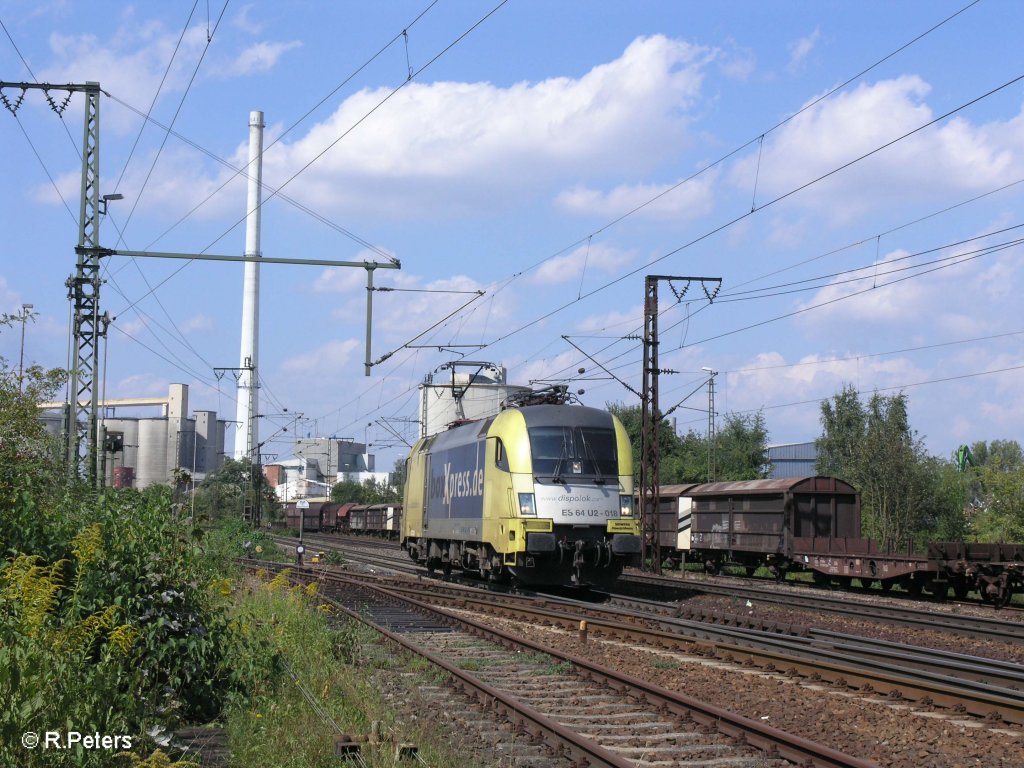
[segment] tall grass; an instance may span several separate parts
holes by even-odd
[[[374,721],[381,722],[381,733],[398,741],[416,743],[427,765],[448,768],[479,768],[478,764],[451,753],[436,733],[425,732],[410,724],[385,700],[376,675],[403,672],[412,685],[436,683],[430,667],[380,644],[382,637],[361,623],[337,615],[317,600],[315,588],[291,586],[279,577],[266,584],[250,577],[238,592],[233,620],[243,635],[256,638],[272,661],[255,665],[267,670],[262,685],[253,685],[254,695],[229,706],[226,717],[233,764],[250,768],[336,768],[338,761],[333,756],[334,736],[340,731],[353,736],[368,736]],[[396,762],[393,747],[363,745],[362,753],[365,764],[373,768],[411,765],[410,761]]]

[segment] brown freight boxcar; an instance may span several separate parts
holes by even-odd
[[[751,572],[763,564],[786,570],[794,555],[794,540],[812,538],[818,540],[860,538],[860,494],[844,481],[831,477],[807,477],[709,483],[692,487],[687,492],[691,501],[692,517],[690,544],[691,557],[701,557],[708,571],[715,572],[726,564],[740,564]]]
[[[320,512],[322,507],[327,503],[327,499],[306,499],[285,502],[285,509],[287,527],[299,530],[301,524],[302,529],[307,532],[315,532],[320,530],[321,522]],[[300,502],[306,504],[304,508],[299,506]]]

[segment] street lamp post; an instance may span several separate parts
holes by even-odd
[[[23,392],[23,371],[25,331],[26,323],[31,309],[33,309],[34,304],[22,304],[21,322],[22,326],[21,331],[21,340],[19,360],[19,394]]]

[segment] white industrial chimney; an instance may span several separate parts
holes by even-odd
[[[248,458],[256,463],[259,457],[255,455],[258,444],[258,377],[259,297],[259,263],[246,261],[244,269],[243,299],[239,375],[237,388],[236,433],[234,452],[235,459]],[[247,211],[245,256],[261,257],[260,245],[263,115],[262,111],[252,111],[250,117]]]

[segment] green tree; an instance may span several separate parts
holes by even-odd
[[[845,385],[840,393],[821,403],[821,414],[822,434],[816,441],[817,456],[816,471],[819,475],[838,477],[858,486],[862,472],[862,452],[866,428],[866,415],[857,390],[851,385]]]
[[[987,443],[983,441],[976,442],[972,445],[976,466],[970,470],[971,482],[970,490],[971,506],[976,532],[980,540],[988,542],[1007,542],[1024,540],[1024,453],[1016,440],[994,440]]]
[[[346,480],[336,483],[331,489],[330,497],[332,501],[339,503],[354,503],[361,504],[368,503],[366,496],[366,489],[362,484],[355,481]]]
[[[769,465],[767,449],[768,435],[763,415],[760,411],[754,415],[726,414],[721,428],[716,432],[715,447],[715,479],[736,481],[760,479],[767,476]]]
[[[976,466],[984,467],[988,466],[1004,471],[1024,466],[1024,452],[1017,440],[1002,440],[998,439],[990,442],[980,441],[972,444],[972,451]]]
[[[257,476],[255,467],[246,459],[227,458],[219,469],[207,475],[203,482],[195,490],[195,512],[197,519],[219,520],[229,517],[241,517],[255,506],[257,486],[253,481]],[[278,519],[283,515],[282,506],[268,483],[264,480],[258,484],[262,516],[265,521]]]
[[[726,414],[720,431],[715,435],[715,480],[742,480],[766,477],[768,432],[765,427],[763,413],[752,415]],[[708,441],[706,436],[691,430],[681,437],[676,434],[670,422],[664,418],[659,425],[660,468],[658,481],[662,484],[703,482],[708,481]],[[619,404],[607,404],[607,409],[619,418],[629,436],[633,451],[634,477],[639,478],[641,422],[642,416],[640,406],[626,406]]]
[[[406,456],[401,456],[395,460],[392,475],[392,485],[401,495],[406,479]]]
[[[382,481],[378,482],[372,478],[368,478],[361,483],[349,480],[342,481],[334,485],[331,490],[331,500],[340,503],[347,503],[372,504],[397,502],[401,500],[401,492],[397,489]]]
[[[875,392],[865,405],[854,387],[846,385],[841,392],[821,405],[822,436],[818,440],[817,473],[838,476],[861,490],[863,529],[865,536],[878,539],[885,549],[903,548],[912,541],[915,533],[928,528],[929,514],[926,504],[928,494],[922,483],[923,474],[919,466],[927,456],[922,443],[910,427],[907,411],[907,399],[903,393],[886,397]]]
[[[955,460],[945,460],[932,456],[927,456],[919,461],[915,484],[916,492],[927,518],[923,521],[923,532],[930,541],[960,541],[970,539],[973,533],[966,505],[971,478],[968,473],[960,472]]]
[[[29,550],[44,556],[58,553],[49,551],[53,540],[48,528],[60,528],[57,507],[71,491],[67,486],[67,475],[59,439],[46,431],[39,419],[39,402],[52,400],[66,380],[66,373],[59,369],[47,370],[35,365],[28,366],[21,377],[0,357],[0,524],[0,555]],[[0,316],[0,327],[8,325],[10,321]]]
[[[662,419],[659,424],[660,469],[659,476],[659,483],[664,484],[682,482],[678,478],[682,470],[680,457],[682,452],[682,442],[667,419]],[[617,403],[608,403],[605,408],[621,421],[629,437],[632,449],[634,480],[639,481],[642,423],[642,411],[640,406],[627,406]]]

